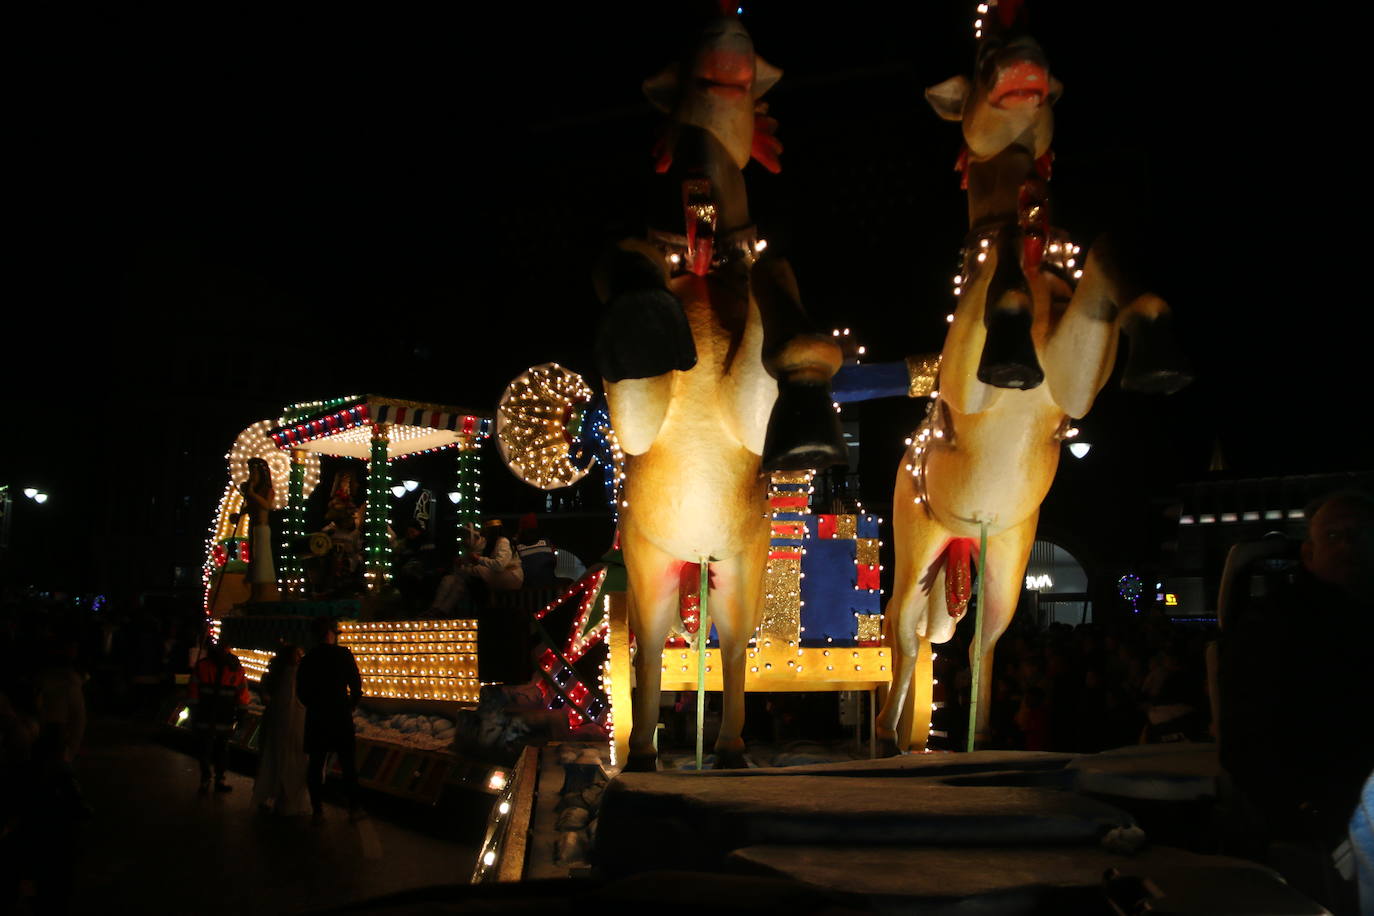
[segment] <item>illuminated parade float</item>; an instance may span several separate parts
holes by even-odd
[[[1016,1],[977,6],[978,81],[952,80],[928,93],[943,117],[963,120],[971,224],[943,352],[882,366],[846,361],[841,332],[818,334],[806,321],[791,270],[754,232],[739,172],[752,156],[777,171],[776,125],[759,99],[781,74],[758,56],[732,9],[706,27],[683,61],[645,83],[645,94],[669,116],[655,155],[666,192],[665,221],[644,239],[626,239],[602,263],[596,286],[607,307],[596,346],[606,406],[566,370],[535,367],[507,390],[522,406],[502,455],[519,477],[545,490],[567,485],[589,470],[596,447],[582,440],[581,425],[596,427],[626,569],[572,589],[581,622],[566,645],[540,662],[569,693],[610,705],[611,754],[595,742],[527,756],[492,821],[472,880],[480,883],[594,872],[612,878],[673,869],[789,878],[836,899],[912,911],[1081,912],[1103,900],[1189,899],[1205,909],[1279,899],[1309,913],[1268,874],[1243,862],[1169,847],[1190,842],[1185,820],[1218,794],[1215,750],[1201,743],[1094,754],[973,750],[986,728],[992,655],[1023,587],[1040,504],[1052,483],[1060,449],[1111,374],[1121,331],[1132,342],[1123,382],[1138,391],[1177,391],[1190,377],[1169,340],[1167,306],[1128,277],[1101,243],[1087,252],[1049,223],[1050,107],[1060,91]],[[896,395],[927,400],[926,418],[909,437],[894,491],[895,595],[882,611],[881,518],[862,512],[826,514],[811,507],[814,474],[844,460],[834,420],[840,403]],[[741,738],[745,692],[861,690],[889,688],[875,731],[889,756],[783,767],[751,766]],[[975,617],[968,754],[924,752],[936,701],[930,662],[963,616]],[[655,743],[664,691],[697,691],[696,766],[674,769]],[[705,690],[721,690],[721,720],[708,762],[702,716]],[[1155,819],[1150,849],[1135,811],[1185,813],[1177,824]],[[599,677],[575,668],[592,640],[604,659]]]
[[[205,560],[205,607],[211,633],[232,649],[244,665],[250,684],[257,685],[280,645],[309,646],[312,621],[319,616],[340,617],[339,643],[354,652],[362,678],[364,704],[355,716],[359,737],[359,776],[362,784],[407,797],[434,801],[448,782],[490,789],[491,767],[453,754],[459,712],[474,708],[479,699],[478,620],[468,617],[437,619],[373,619],[393,577],[392,502],[418,489],[418,482],[393,476],[394,465],[422,455],[451,451],[455,462],[447,493],[454,536],[480,520],[479,446],[490,433],[492,418],[463,408],[368,395],[290,405],[277,420],[263,420],[244,429],[228,452],[229,480],[215,516]],[[319,529],[308,523],[307,502],[322,480],[322,458],[331,459],[330,489]],[[434,530],[439,508],[431,491],[422,490],[408,522]],[[256,704],[235,733],[238,744],[256,749],[261,708]],[[266,515],[278,511],[281,521],[275,534]]]
[[[941,352],[864,365],[848,331],[822,331],[808,319],[791,265],[755,231],[743,171],[752,160],[776,174],[781,150],[764,97],[782,73],[757,54],[731,3],[693,39],[682,58],[642,84],[647,99],[666,116],[653,155],[656,178],[648,233],[619,241],[598,263],[594,282],[603,307],[593,356],[601,385],[551,361],[513,378],[491,413],[370,396],[300,404],[243,430],[228,456],[230,477],[206,546],[206,619],[258,680],[279,643],[303,644],[312,617],[343,617],[340,640],[357,657],[369,709],[358,719],[362,783],[431,803],[454,782],[496,794],[473,883],[570,876],[594,867],[612,877],[666,867],[788,876],[843,894],[862,875],[892,899],[942,912],[974,898],[1003,902],[1016,912],[1069,912],[1104,886],[1135,895],[1134,875],[1191,875],[1220,861],[1168,846],[1187,842],[1182,823],[1218,797],[1216,751],[1200,743],[1081,754],[987,750],[995,652],[1024,591],[1046,583],[1027,573],[1040,513],[1064,448],[1115,370],[1119,337],[1129,342],[1121,386],[1134,391],[1172,394],[1192,378],[1172,339],[1170,307],[1133,277],[1107,237],[1080,247],[1050,220],[1052,107],[1062,92],[1017,0],[977,4],[975,78],[956,77],[925,91],[940,118],[961,123],[968,224]],[[454,452],[453,489],[428,503],[451,502],[454,540],[480,521],[479,450],[488,438],[516,478],[544,492],[574,486],[599,467],[616,535],[586,573],[507,608],[537,638],[530,679],[482,677],[483,661],[504,647],[480,625],[481,609],[395,613],[393,503],[420,484],[393,478],[393,464],[438,451]],[[870,749],[797,767],[759,766],[744,744],[746,693],[868,693]],[[895,477],[890,524],[855,500],[816,500],[818,476],[846,461],[839,406],[889,396],[919,403]],[[973,619],[968,649],[966,754],[928,748],[939,698],[932,663],[965,616]],[[1272,878],[1230,859],[1208,881],[1237,895],[1274,893]],[[695,714],[695,756],[671,755],[660,743],[665,709]],[[461,750],[462,721],[501,735],[502,762],[472,763]],[[307,500],[328,479],[325,525],[316,527]],[[1163,845],[1147,849],[1142,822],[1175,805],[1155,821]],[[895,560],[889,601],[880,557],[889,538]],[[1139,599],[1142,580],[1126,576],[1120,595]],[[719,717],[707,729],[708,691],[719,694]]]

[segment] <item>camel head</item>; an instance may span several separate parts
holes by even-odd
[[[743,170],[754,149],[755,116],[759,99],[780,79],[781,71],[756,54],[751,37],[734,13],[734,2],[722,4],[721,16],[709,22],[680,62],[675,62],[643,83],[643,92],[655,106],[668,113],[674,121],[708,130],[725,148],[737,166]]]
[[[926,89],[925,97],[942,119],[960,121],[971,161],[985,161],[1013,146],[1021,146],[1037,159],[1049,151],[1053,133],[1052,106],[1062,93],[1062,84],[1050,74],[1047,59],[1040,45],[1025,29],[1025,9],[1020,0],[982,0],[977,7],[975,30],[978,40],[973,80],[961,75]]]

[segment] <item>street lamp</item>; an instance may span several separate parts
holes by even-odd
[[[1077,459],[1081,459],[1088,454],[1091,448],[1091,443],[1079,440],[1077,441],[1069,441],[1067,447],[1071,454]],[[1076,440],[1082,431],[1079,428],[1069,424],[1062,434],[1064,440]]]

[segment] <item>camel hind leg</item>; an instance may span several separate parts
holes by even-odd
[[[970,664],[974,659],[974,653],[981,652],[981,673],[978,685],[978,707],[975,728],[975,747],[985,746],[989,738],[990,709],[992,696],[994,652],[997,641],[1008,627],[1015,612],[1024,581],[1025,570],[1035,535],[1038,518],[1037,512],[1016,526],[989,538],[980,576],[986,576],[983,586],[983,606],[977,611],[983,618],[980,644],[970,643]]]
[[[926,749],[930,733],[933,710],[933,645],[929,639],[918,637],[917,653],[906,701],[902,707],[897,732],[899,748],[911,753],[920,753]]]
[[[936,583],[939,561],[948,537],[947,533],[913,501],[909,474],[899,470],[895,497],[896,567],[894,592],[886,607],[887,645],[892,654],[892,682],[878,718],[877,737],[884,750],[890,754],[907,748],[916,739],[916,749],[923,749],[928,734],[930,711],[930,644],[939,626],[930,616],[943,606],[943,601],[932,601],[932,588]],[[916,706],[923,701],[925,709],[921,712]]]
[[[762,609],[764,578],[770,529],[760,524],[758,533],[746,550],[734,557],[712,564],[709,612],[719,635],[720,646],[718,657],[722,675],[722,719],[715,746],[718,768],[740,768],[746,766],[742,733],[745,716],[745,689],[748,641],[758,625]]]
[[[632,701],[632,727],[629,740],[628,770],[653,770],[657,754],[654,742],[658,724],[663,648],[673,618],[677,611],[679,572],[683,564],[644,538],[636,536],[627,528],[621,532],[628,579],[628,617],[637,645],[634,661],[636,680]]]

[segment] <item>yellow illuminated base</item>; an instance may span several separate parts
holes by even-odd
[[[339,624],[339,643],[353,651],[362,679],[364,697],[437,700],[476,704],[480,687],[477,664],[477,621],[469,619],[449,620],[395,621]],[[256,649],[232,649],[243,665],[248,680],[256,684],[260,681],[275,653]]]
[[[245,672],[246,678],[250,683],[259,683],[267,668],[275,653],[256,649],[243,649],[233,648],[232,652],[239,660]]]
[[[851,690],[865,690],[888,684],[890,680],[890,652],[884,647],[842,647],[806,648],[776,644],[749,649],[745,685],[746,692],[797,692]],[[663,690],[696,690],[697,657],[694,649],[667,648],[664,652],[661,686]],[[706,690],[723,690],[718,649],[708,649],[706,653]]]
[[[341,623],[338,642],[354,652],[363,681],[363,695],[390,698],[439,700],[474,703],[478,701],[477,621],[469,619]]]

